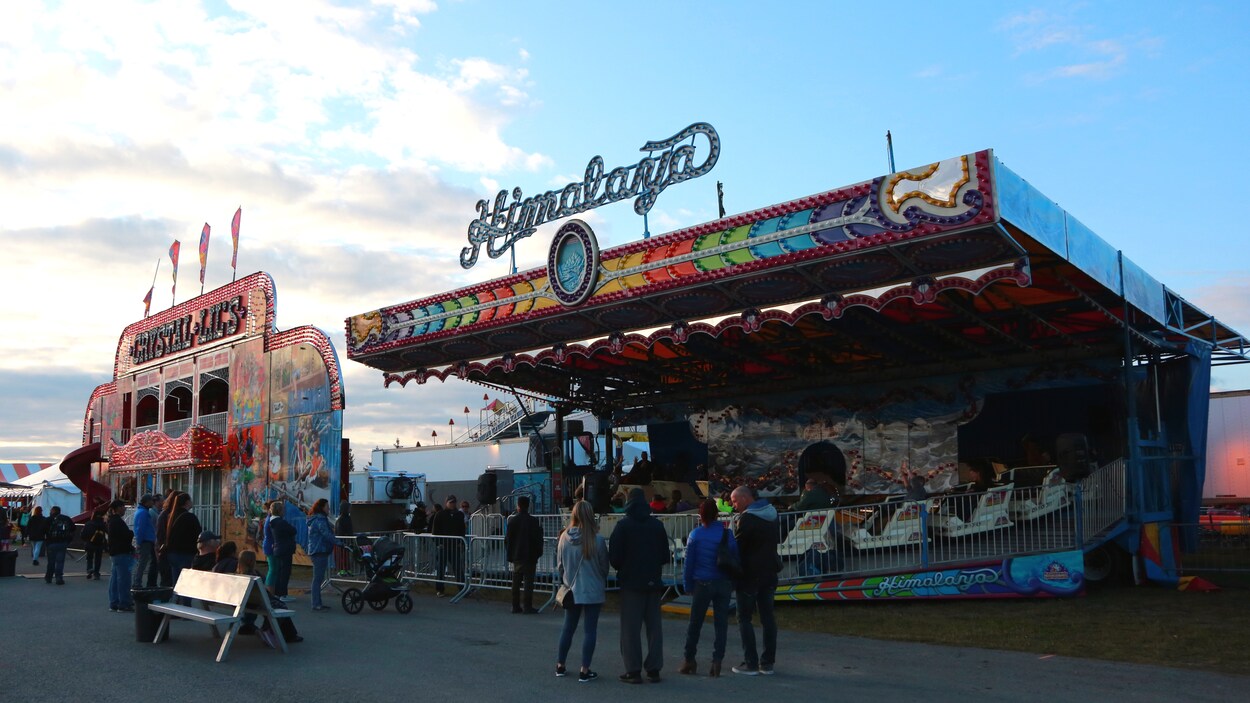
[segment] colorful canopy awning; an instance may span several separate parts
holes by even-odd
[[[511,388],[589,408],[630,408],[657,402],[704,399],[1018,365],[1122,356],[1127,336],[1134,354],[1181,355],[1190,341],[1212,346],[1215,362],[1248,361],[1246,340],[1162,285],[984,151],[598,252],[590,227],[572,220],[556,233],[547,267],[348,318],[348,357],[385,372],[386,384],[453,376],[502,388]]]

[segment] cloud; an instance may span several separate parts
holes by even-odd
[[[112,3],[20,3],[7,10],[0,28],[0,185],[6,205],[0,235],[5,247],[0,283],[0,316],[10,333],[0,338],[0,453],[10,461],[58,459],[80,442],[83,409],[93,387],[109,381],[121,329],[139,319],[157,265],[153,312],[171,305],[171,265],[165,252],[175,238],[183,242],[177,301],[199,293],[197,243],[204,222],[212,226],[205,289],[231,281],[230,217],[243,206],[238,275],[264,269],[273,275],[279,292],[277,325],[283,329],[311,323],[334,338],[348,379],[346,431],[376,442],[415,441],[421,424],[445,426],[449,409],[460,409],[481,390],[461,383],[382,391],[380,373],[346,360],[342,321],[351,315],[465,285],[483,271],[466,272],[455,262],[480,193],[468,185],[550,165],[550,157],[509,144],[504,133],[519,109],[527,109],[532,83],[522,54],[500,63],[471,55],[441,57],[436,66],[421,59],[421,19],[438,8],[427,0],[377,0],[352,6],[309,0],[292,13],[288,4],[251,0],[206,5],[118,0]]]
[[[1014,46],[1013,54],[1017,57],[1034,53],[1043,54],[1049,59],[1057,55],[1062,55],[1061,63],[1054,67],[1030,72],[1026,77],[1029,82],[1036,83],[1056,79],[1079,78],[1097,80],[1106,80],[1121,73],[1130,59],[1128,40],[1093,36],[1094,28],[1079,23],[1072,18],[1062,14],[1035,9],[1028,12],[1010,15],[996,24],[997,29],[1009,37]],[[1133,39],[1130,44],[1150,56],[1157,55],[1161,41],[1155,37],[1146,36]]]

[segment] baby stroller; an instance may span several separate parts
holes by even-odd
[[[359,547],[354,556],[369,580],[363,589],[349,588],[342,593],[342,606],[348,614],[360,613],[366,603],[377,612],[385,609],[393,596],[398,611],[404,615],[413,609],[413,601],[409,593],[409,589],[400,578],[405,550],[393,541],[385,537],[379,538],[370,545],[363,536],[357,539]]]

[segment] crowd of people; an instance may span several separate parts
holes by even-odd
[[[557,648],[555,676],[569,676],[566,661],[579,625],[583,631],[578,680],[586,683],[599,677],[591,667],[596,646],[598,621],[605,597],[609,566],[616,569],[620,595],[620,648],[624,672],[617,678],[625,684],[660,683],[664,663],[661,597],[666,588],[661,573],[671,557],[668,536],[662,522],[656,518],[642,488],[633,488],[626,499],[625,517],[618,521],[608,541],[599,534],[592,507],[585,500],[576,502],[557,544],[557,569],[561,586],[564,621]],[[713,611],[714,642],[708,676],[720,676],[726,648],[730,594],[736,595],[744,660],[730,670],[748,676],[773,674],[776,657],[777,628],[772,606],[781,565],[778,556],[777,510],[746,485],[733,490],[729,498],[738,514],[732,530],[722,522],[716,501],[706,500],[699,505],[700,524],[688,537],[683,575],[685,589],[693,598],[679,673],[696,675],[698,642],[709,604]],[[529,558],[536,560],[533,551],[508,549],[514,570],[513,600],[516,613],[518,574],[529,570]],[[758,649],[753,621],[757,611],[762,627],[763,647]],[[528,505],[510,519],[510,524],[525,524]]]
[[[697,510],[701,524],[688,535],[682,583],[693,599],[679,670],[682,675],[698,674],[697,649],[708,607],[713,613],[713,644],[707,675],[720,677],[726,652],[730,597],[736,597],[743,660],[730,670],[741,675],[771,675],[775,663],[777,630],[772,608],[779,572],[777,510],[746,485],[733,490],[728,501],[737,513],[731,525],[721,519],[724,507],[711,499],[690,505],[677,491],[666,500],[649,501],[642,488],[631,488],[609,540],[600,534],[592,505],[581,499],[574,504],[556,546],[558,582],[568,592],[557,649],[555,675],[568,676],[566,661],[579,628],[582,632],[581,656],[577,663],[578,681],[589,682],[599,678],[592,668],[601,611],[606,599],[609,568],[615,569],[620,592],[620,646],[624,684],[660,683],[664,662],[661,598],[666,588],[662,570],[671,561],[669,534],[654,513]],[[203,528],[186,493],[173,490],[163,498],[146,494],[139,499],[131,525],[126,520],[127,505],[117,499],[90,517],[82,531],[88,579],[99,579],[103,554],[110,556],[109,608],[113,613],[134,611],[133,590],[174,585],[183,569],[258,575],[256,553]],[[512,613],[535,614],[534,591],[537,565],[544,552],[543,528],[531,511],[529,497],[520,496],[505,530],[505,549],[512,568]],[[74,535],[74,524],[54,506],[46,518],[39,507],[14,520],[0,514],[0,540],[6,548],[15,537],[32,546],[32,561],[47,560],[46,582],[63,584],[65,551]],[[296,530],[284,517],[285,501],[268,503],[259,536],[267,564],[263,579],[274,608],[287,608]],[[329,610],[320,597],[333,547],[342,546],[341,531],[330,524],[328,501],[321,499],[309,511],[307,550],[313,564],[312,611]],[[450,496],[429,514],[420,505],[409,526],[414,531],[464,538],[469,506]],[[443,580],[462,581],[463,551],[450,548],[436,550],[437,595],[443,596]],[[243,624],[241,634],[255,633],[274,647],[274,634],[256,626],[254,615]],[[290,618],[278,619],[287,642],[303,641]],[[762,629],[762,648],[757,647],[754,621],[757,611]]]

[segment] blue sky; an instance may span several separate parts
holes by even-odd
[[[312,323],[330,332],[341,352],[344,317],[500,275],[507,263],[486,259],[467,272],[455,262],[476,202],[505,186],[535,193],[575,180],[596,153],[610,166],[636,162],[642,142],[670,136],[695,120],[713,123],[724,151],[710,176],[666,189],[651,213],[653,234],[715,218],[715,181],[724,181],[727,210],[740,212],[864,180],[886,172],[884,131],[894,132],[898,167],[905,169],[985,147],[1175,291],[1249,334],[1241,168],[1250,156],[1245,127],[1250,55],[1240,34],[1250,19],[1245,2],[839,3],[632,2],[626,3],[376,0],[372,2],[118,2],[23,3],[8,9],[0,33],[0,237],[0,317],[7,329],[0,350],[0,461],[56,460],[80,442],[82,412],[92,387],[107,381],[120,329],[139,317],[154,267],[175,237],[185,245],[179,301],[197,289],[194,249],[203,222],[213,224],[208,287],[229,281],[229,217],[244,206],[239,272],[270,270],[278,283],[280,328]],[[481,389],[454,383],[382,390],[380,375],[344,359],[347,373],[345,431],[359,451],[399,439],[409,445],[481,401]],[[587,214],[605,247],[637,239],[642,223],[625,202]],[[517,248],[521,267],[540,264],[550,232],[542,230]],[[1217,388],[1250,388],[1245,370],[1215,369]],[[170,305],[168,261],[158,276],[155,310]]]

